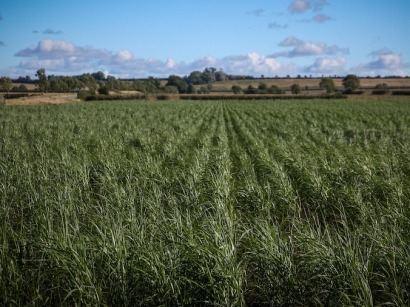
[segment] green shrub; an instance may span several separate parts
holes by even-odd
[[[77,94],[77,98],[83,100],[92,99],[92,97],[96,97],[96,96],[95,92],[87,91],[79,91]]]
[[[410,95],[410,91],[406,90],[395,90],[397,91],[392,91],[392,95]]]
[[[349,88],[350,89],[348,89],[344,91],[343,90],[343,94],[354,95],[359,95],[364,94],[364,91],[362,90],[353,90]]]
[[[101,95],[109,95],[110,93],[109,88],[107,86],[103,86],[98,89],[98,93]]]
[[[169,95],[163,94],[159,94],[161,95],[157,95],[156,98],[158,100],[169,100],[173,98]]]

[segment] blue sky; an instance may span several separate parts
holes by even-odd
[[[69,75],[100,71],[119,77],[166,77],[171,74],[186,75],[195,70],[202,70],[206,67],[214,67],[231,74],[243,74],[256,76],[341,75],[352,73],[362,76],[410,75],[410,41],[407,33],[410,28],[410,0],[257,0],[216,0],[200,1],[176,0],[172,1],[106,0],[42,0],[38,1],[18,0],[3,0],[0,9],[0,76],[33,76],[38,68],[45,68],[48,74]]]

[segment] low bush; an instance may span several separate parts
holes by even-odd
[[[82,91],[77,93],[77,98],[86,101],[94,101],[111,100],[109,101],[116,100],[141,100],[146,99],[146,95],[126,95],[128,96],[122,95],[96,95],[95,93],[91,92]]]
[[[98,89],[98,93],[101,95],[109,95],[109,88],[106,86],[104,86]]]
[[[374,91],[373,89],[372,94],[376,95],[380,95],[389,94],[390,92],[390,90],[386,89],[377,89],[375,90]]]
[[[395,91],[392,91],[392,95],[410,95],[410,91],[406,90],[399,90]]]
[[[95,92],[87,91],[79,91],[77,94],[77,98],[83,100],[87,100],[91,98],[92,97],[96,97],[96,96]]]
[[[244,95],[181,95],[179,99],[186,100],[289,100],[302,99],[306,100],[317,99],[345,99],[348,97],[342,94],[326,95],[300,95],[296,96],[284,95],[267,95],[269,94],[259,95],[255,94],[253,95],[248,94]]]
[[[359,95],[364,94],[364,91],[362,90],[356,90],[348,89],[344,91],[343,90],[343,94],[355,95]]]
[[[7,93],[9,94],[5,94],[4,97],[6,99],[16,99],[20,98],[27,97],[30,95],[26,93]]]
[[[169,95],[163,94],[159,95],[157,95],[156,98],[158,100],[169,100],[173,98]]]

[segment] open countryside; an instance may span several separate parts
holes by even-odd
[[[410,29],[410,1],[260,0],[251,1],[209,0],[194,5],[189,1],[44,0],[21,5],[19,1],[3,0],[0,9],[0,306],[322,306],[410,306],[410,42],[404,29]]]

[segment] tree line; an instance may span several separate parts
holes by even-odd
[[[33,83],[37,86],[37,90],[42,93],[51,92],[75,92],[88,91],[92,93],[108,94],[112,91],[138,91],[145,94],[178,94],[182,93],[191,94],[208,94],[212,89],[212,83],[220,81],[233,80],[256,79],[251,76],[246,76],[228,75],[221,70],[212,67],[206,68],[202,71],[193,71],[188,75],[183,77],[175,75],[171,75],[166,79],[159,79],[152,77],[145,79],[134,79],[122,80],[109,75],[107,76],[102,72],[88,73],[76,76],[63,76],[47,75],[44,68],[38,69],[36,73],[37,80],[32,80],[29,76],[17,78],[17,82],[26,83]],[[260,83],[258,87],[250,85],[244,89],[237,85],[233,85],[231,89],[234,94],[283,94],[284,90],[274,85],[269,87],[264,83]],[[341,79],[346,93],[354,93],[360,86],[360,80],[358,76],[351,74]],[[7,77],[0,77],[0,91],[7,92],[28,91],[27,87],[23,84],[14,87],[12,80]],[[322,77],[318,85],[329,94],[337,91],[333,78],[328,77]],[[377,93],[387,93],[388,87],[384,82],[376,86]],[[302,89],[298,83],[295,83],[289,88],[293,94],[300,94]]]

